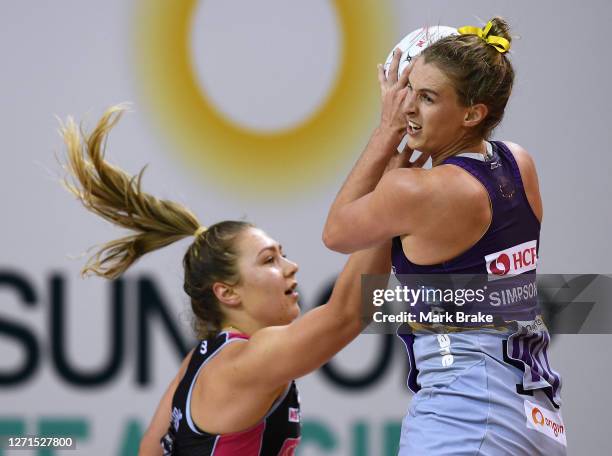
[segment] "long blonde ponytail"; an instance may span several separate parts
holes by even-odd
[[[70,176],[64,180],[65,187],[81,201],[85,208],[114,224],[133,231],[133,234],[103,244],[88,261],[82,270],[83,274],[93,274],[110,279],[118,277],[136,261],[145,254],[202,231],[197,217],[186,207],[171,201],[159,199],[142,191],[141,185],[145,167],[135,176],[131,176],[121,169],[108,163],[104,158],[106,142],[110,131],[118,122],[126,110],[126,105],[114,105],[106,111],[90,134],[85,134],[70,117],[60,125],[60,133],[67,148],[67,161],[64,167]]]

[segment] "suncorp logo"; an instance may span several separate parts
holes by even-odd
[[[489,274],[497,276],[504,276],[508,274],[518,274],[535,269],[537,262],[537,241],[533,240],[485,256],[486,267]]]

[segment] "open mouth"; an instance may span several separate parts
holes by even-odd
[[[297,296],[298,294],[296,290],[297,288],[297,282],[295,282],[285,291],[285,295],[289,296],[293,295]]]
[[[407,130],[408,134],[413,135],[414,135],[420,132],[422,128],[423,127],[411,121],[408,121]]]

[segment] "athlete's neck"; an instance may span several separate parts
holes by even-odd
[[[486,157],[487,153],[486,141],[482,139],[479,139],[474,141],[464,141],[453,144],[441,152],[434,155],[432,159],[432,166],[440,165],[445,159],[459,154],[468,152],[475,153],[479,153]]]
[[[233,325],[224,325],[221,330],[221,332],[230,332],[237,333],[246,334],[246,333],[235,326]]]

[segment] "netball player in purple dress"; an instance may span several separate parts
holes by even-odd
[[[496,17],[483,28],[469,27],[459,28],[459,35],[446,37],[429,46],[398,79],[399,52],[394,56],[388,78],[380,66],[379,77],[382,95],[382,119],[331,206],[322,239],[329,248],[346,253],[373,247],[392,238],[392,262],[396,274],[481,274],[486,278],[513,276],[535,280],[540,227],[543,211],[534,161],[524,148],[514,143],[489,140],[492,132],[501,120],[512,89],[514,72],[507,54],[511,43],[507,23]],[[511,455],[566,454],[565,428],[560,412],[561,377],[551,369],[546,352],[550,339],[534,299],[519,304],[515,319],[499,311],[496,316],[507,317],[496,327],[444,332],[416,324],[400,335],[406,345],[411,369],[408,384],[415,394],[401,428],[400,455]],[[383,174],[384,168],[406,134],[408,138],[404,158],[405,167]],[[423,153],[413,164],[408,161],[414,150]],[[492,300],[490,310],[502,308],[499,300]],[[431,169],[421,168],[430,156],[433,164]]]
[[[74,179],[67,186],[87,209],[117,225],[131,230],[132,234],[104,245],[83,270],[110,279],[119,276],[143,255],[185,238],[194,238],[183,258],[185,291],[190,298],[200,341],[186,358],[162,399],[140,446],[140,455],[189,455],[292,456],[300,438],[300,417],[298,395],[294,380],[318,368],[361,332],[360,278],[362,273],[383,274],[390,271],[390,243],[351,255],[338,279],[328,302],[298,318],[297,265],[286,258],[280,245],[262,230],[246,222],[226,221],[204,228],[191,211],[174,202],[155,198],[141,190],[141,174],[134,178],[105,161],[102,149],[109,131],[119,119],[123,109],[116,107],[108,111],[91,134],[83,138],[72,120],[61,129],[68,152],[67,169]]]

